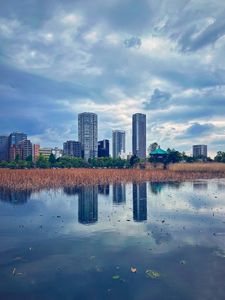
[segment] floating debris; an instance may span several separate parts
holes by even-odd
[[[187,261],[186,263],[186,260],[181,260],[180,263],[182,265],[186,265]]]
[[[137,271],[138,270],[134,267],[131,267],[131,271],[132,273],[136,273]]]
[[[114,280],[119,280],[120,278],[120,276],[118,275],[113,275],[112,278]]]
[[[16,274],[16,268],[13,268],[12,274],[15,276]]]
[[[145,271],[145,273],[147,276],[148,277],[153,279],[157,279],[160,278],[160,273],[159,272],[154,270],[149,269]]]

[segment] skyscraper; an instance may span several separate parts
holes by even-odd
[[[146,116],[145,114],[137,113],[132,116],[132,153],[140,158],[144,159],[146,156]]]
[[[118,130],[114,130],[113,133],[113,158],[118,158],[121,154],[125,153],[126,149],[125,148],[125,131]]]
[[[8,136],[0,136],[0,161],[7,161],[8,159],[8,143],[9,139]]]
[[[206,159],[207,155],[207,145],[194,145],[193,148],[193,157],[205,157]]]
[[[97,115],[94,113],[85,112],[78,115],[78,137],[79,141],[81,144],[82,155],[87,161],[90,157],[91,158],[97,157],[98,151],[98,128]]]
[[[98,144],[98,157],[109,157],[109,140],[105,139],[106,140],[99,141]]]

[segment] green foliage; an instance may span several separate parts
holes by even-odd
[[[225,163],[225,152],[219,151],[218,150],[216,157],[215,155],[214,161],[218,162]]]
[[[129,161],[131,167],[133,167],[136,163],[140,162],[140,160],[136,155],[132,155]]]
[[[48,162],[52,165],[56,163],[56,159],[54,154],[52,152],[49,157]]]

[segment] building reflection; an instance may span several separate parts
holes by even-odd
[[[25,204],[30,197],[31,197],[32,191],[30,190],[20,190],[16,191],[11,189],[4,188],[0,188],[0,201],[7,202],[11,204],[16,205]]]
[[[126,187],[124,183],[114,183],[113,186],[113,204],[119,205],[122,204],[126,203]]]
[[[64,186],[63,191],[66,195],[71,196],[79,194],[79,188],[78,186],[74,186],[72,187],[65,187]]]
[[[147,220],[147,183],[145,182],[143,183],[133,183],[133,217],[134,221],[139,222],[141,222]]]
[[[78,219],[79,223],[86,224],[92,224],[98,221],[98,187],[94,186],[83,186],[79,188],[78,203]]]
[[[110,188],[108,184],[106,185],[98,185],[98,193],[104,195],[108,196],[109,194]]]
[[[204,181],[200,182],[201,181],[197,182],[198,181],[194,182],[193,183],[193,190],[196,191],[206,191],[208,188],[208,183]]]

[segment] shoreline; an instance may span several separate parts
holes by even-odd
[[[146,170],[134,169],[88,169],[84,168],[78,169],[36,169],[22,170],[0,169],[0,188],[4,189],[21,190],[38,190],[52,188],[57,188],[88,185],[102,185],[116,183],[145,182],[143,181],[156,182],[179,182],[196,180],[207,179],[225,178],[225,164],[175,164],[170,166],[167,170],[155,169]]]

